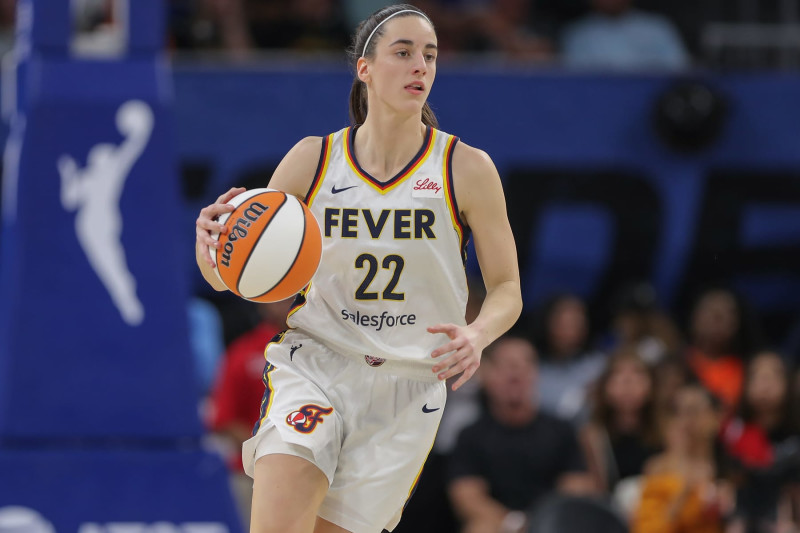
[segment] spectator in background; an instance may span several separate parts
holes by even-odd
[[[720,400],[728,413],[732,412],[738,404],[744,378],[744,366],[746,357],[755,349],[755,325],[749,318],[743,303],[731,290],[714,288],[701,292],[690,314],[688,346],[686,353],[686,363],[702,384]]]
[[[349,33],[345,23],[342,7],[337,0],[243,0],[245,4],[245,12],[251,37],[256,48],[287,48],[297,50],[315,51],[326,50],[339,52],[349,45]]]
[[[385,6],[395,3],[387,0],[342,0],[342,7],[346,23],[350,31],[354,31],[360,22],[368,18],[371,14]],[[431,16],[432,20],[439,20],[431,15],[432,13],[421,7],[420,8]]]
[[[436,20],[437,28],[437,45],[441,44],[440,32],[442,24],[449,24],[444,18],[448,16],[459,17],[471,7],[476,4],[482,4],[489,0],[417,0],[413,5],[428,14],[432,20]],[[364,20],[372,13],[385,6],[398,3],[386,0],[340,0],[346,24],[350,31],[354,31],[359,23]]]
[[[532,2],[537,29],[541,31],[543,35],[547,36],[553,43],[557,43],[562,30],[565,26],[585,15],[589,8],[587,0],[536,0]]]
[[[677,327],[667,315],[659,308],[655,290],[649,283],[635,283],[623,287],[616,295],[612,310],[612,325],[609,351],[621,348],[629,347],[636,351],[651,366],[666,357],[680,354],[682,347],[682,339]]]
[[[720,413],[713,396],[705,389],[698,385],[688,385],[679,389],[674,400],[673,410],[665,428],[665,452],[652,458],[646,465],[640,504],[634,514],[631,526],[631,533],[721,533],[723,529],[723,516],[733,508],[733,490],[722,479],[716,441],[720,425]]]
[[[197,385],[198,395],[201,400],[205,399],[210,392],[218,370],[218,366],[225,349],[222,319],[218,310],[211,302],[199,297],[192,297],[188,303],[188,315],[189,339],[195,365],[195,377]]]
[[[798,527],[797,517],[786,518],[779,513],[779,504],[791,491],[790,486],[800,484],[800,437],[797,416],[792,401],[791,374],[779,354],[769,351],[765,351],[757,354],[748,364],[743,394],[737,414],[724,423],[721,435],[724,446],[728,454],[735,463],[734,467],[740,484],[738,493],[736,515],[746,531],[770,531],[776,528]]]
[[[662,438],[656,414],[654,372],[634,349],[628,348],[617,352],[610,359],[594,390],[591,419],[581,432],[590,471],[594,476],[596,485],[603,493],[612,494],[618,482],[641,475],[647,460],[661,450]]]
[[[439,58],[453,52],[461,52],[474,50],[476,42],[476,23],[486,5],[492,0],[421,0],[414,3],[432,15],[432,20],[436,20]]]
[[[542,355],[539,370],[538,403],[543,411],[563,419],[578,422],[588,415],[586,396],[590,387],[605,367],[606,357],[603,353],[591,350],[590,325],[585,303],[575,295],[565,294],[552,297],[541,309],[534,325],[534,334],[535,342]]]
[[[15,23],[16,7],[16,0],[0,0],[0,55],[4,54],[12,49],[14,45]]]
[[[641,70],[645,69],[668,70],[681,70],[690,66],[690,59],[678,32],[667,18],[633,9],[633,0],[591,0],[592,12],[585,17],[571,24],[564,30],[562,38],[562,56],[564,64],[569,67],[621,70]]]
[[[210,403],[207,425],[222,441],[221,449],[227,460],[231,473],[231,483],[241,514],[245,530],[249,529],[250,512],[252,497],[252,480],[243,471],[241,451],[243,442],[251,437],[253,428],[258,418],[260,402],[264,393],[263,373],[266,362],[265,349],[270,340],[286,328],[285,322],[291,299],[282,302],[267,304],[256,304],[262,319],[258,325],[232,342],[224,356]]]
[[[654,365],[655,387],[655,402],[656,416],[663,430],[665,420],[668,419],[673,408],[673,400],[678,390],[686,384],[696,380],[682,356],[666,357]]]
[[[552,58],[554,50],[552,43],[535,29],[534,13],[532,3],[527,0],[492,0],[473,13],[471,19],[473,31],[472,42],[467,43],[467,47],[477,51],[499,52],[510,58],[529,61],[544,61]]]
[[[184,48],[218,48],[235,57],[245,58],[257,49],[287,49],[313,51],[334,50],[338,52],[349,43],[349,36],[340,2],[336,0],[199,0],[189,6],[189,0],[171,0],[170,9],[173,45]]]
[[[792,371],[791,392],[791,407],[792,411],[796,416],[800,416],[800,366],[795,366]]]
[[[199,39],[197,33],[200,28],[194,26],[199,23],[196,18],[197,14],[197,10],[193,0],[169,0],[167,6],[168,10],[167,15],[168,33],[167,46],[170,49],[188,49],[197,48]],[[211,29],[208,25],[206,29]]]
[[[481,371],[482,382],[487,396],[488,412],[480,419],[462,432],[450,459],[449,472],[449,494],[455,510],[462,521],[464,532],[497,533],[501,531],[515,531],[524,526],[520,516],[543,496],[555,490],[570,493],[586,493],[593,490],[592,481],[586,470],[585,461],[574,430],[569,424],[539,411],[531,393],[537,382],[536,352],[530,342],[520,337],[506,336],[499,339],[485,350]]]
[[[252,49],[254,44],[249,32],[247,22],[247,14],[245,10],[245,0],[199,0],[195,6],[195,16],[190,19],[191,28],[188,39],[192,44],[201,47],[216,47],[225,50],[234,56],[243,57]]]
[[[783,341],[781,353],[784,354],[789,365],[794,368],[800,368],[800,316],[798,316],[789,328],[786,337]]]

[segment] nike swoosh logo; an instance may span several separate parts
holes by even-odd
[[[434,412],[439,410],[441,408],[436,408],[430,409],[426,406],[428,405],[426,403],[422,408],[423,413],[429,413]]]
[[[335,185],[333,185],[331,189],[331,193],[333,194],[337,194],[344,191],[357,187],[357,185],[353,186],[346,187],[338,189],[337,189]]]

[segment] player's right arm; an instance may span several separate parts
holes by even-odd
[[[302,201],[310,188],[319,161],[322,145],[322,137],[306,137],[296,144],[284,157],[273,174],[267,187],[296,196]],[[209,246],[219,247],[219,242],[212,237],[213,232],[226,232],[225,227],[216,220],[220,215],[233,211],[234,207],[227,203],[237,195],[243,193],[247,189],[240,187],[234,187],[219,197],[216,202],[202,209],[196,221],[196,261],[205,280],[217,291],[228,290],[214,272],[214,265],[209,252]]]

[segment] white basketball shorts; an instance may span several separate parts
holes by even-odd
[[[298,330],[291,330],[267,346],[264,379],[266,389],[256,435],[243,444],[243,462],[248,475],[253,476],[255,462],[265,455],[279,453],[302,457],[314,463],[327,477],[330,487],[318,513],[320,517],[354,533],[379,533],[383,529],[393,530],[399,521],[404,506],[414,488],[434,441],[446,399],[445,383],[437,380],[435,375],[407,377],[403,375],[403,363],[360,355],[345,355],[335,352]]]

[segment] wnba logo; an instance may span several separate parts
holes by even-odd
[[[20,506],[8,506],[0,508],[0,533],[55,533],[54,525],[36,511],[32,509]]]
[[[154,127],[154,115],[149,105],[141,101],[131,100],[121,105],[116,114],[116,127],[125,139],[118,145],[105,142],[98,143],[89,150],[85,166],[81,167],[76,159],[67,153],[59,157],[57,165],[61,180],[60,198],[63,208],[69,212],[75,212],[75,230],[78,240],[91,266],[106,289],[125,322],[131,326],[137,326],[143,322],[145,314],[144,306],[136,294],[136,279],[129,269],[122,240],[123,219],[120,207],[121,196],[132,169],[144,152]]]
[[[286,419],[287,424],[291,426],[297,431],[303,433],[310,433],[316,428],[317,424],[324,421],[322,417],[333,412],[333,407],[326,408],[313,404],[306,404],[296,411],[291,412]]]

